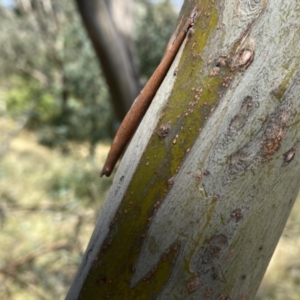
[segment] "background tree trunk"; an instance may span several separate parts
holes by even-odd
[[[88,1],[76,0],[78,8],[99,60],[111,94],[111,99],[116,117],[121,121],[131,106],[132,103],[140,90],[137,68],[133,56],[134,50],[132,37],[133,27],[133,1],[121,1],[117,0],[109,1],[102,1],[96,0]]]
[[[118,170],[87,250],[69,293],[67,299],[182,299],[253,299],[281,234],[299,189],[300,172],[299,163],[299,96],[300,31],[299,4],[294,1],[271,0],[267,1],[248,0],[220,1],[186,1],[181,14],[185,19],[197,3],[200,15],[194,27],[195,34],[190,37],[177,57],[126,152]],[[168,134],[163,137],[159,134],[162,130]]]

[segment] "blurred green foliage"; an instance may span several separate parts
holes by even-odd
[[[165,48],[173,32],[174,32],[177,18],[177,14],[174,9],[170,1],[168,0],[160,2],[156,5],[154,5],[148,0],[142,0],[138,10],[140,18],[138,18],[137,22],[136,45],[140,60],[140,71],[145,81],[145,79],[149,78],[159,63]]]
[[[32,120],[34,117],[34,115],[38,115],[39,123],[46,123],[51,121],[51,117],[59,112],[59,108],[52,94],[46,90],[42,91],[39,84],[34,80],[30,78],[23,78],[16,75],[12,75],[9,80],[11,86],[8,90],[6,94],[6,100],[7,110],[12,117],[16,117],[30,109],[32,104],[37,103],[34,106],[34,113],[32,111]],[[32,101],[32,99],[40,99],[37,101]]]
[[[90,154],[94,154],[95,147],[98,142],[114,134],[114,120],[109,102],[109,97],[105,81],[102,76],[96,56],[84,29],[80,18],[73,1],[50,0],[47,8],[44,1],[32,0],[16,2],[11,8],[0,6],[0,25],[2,29],[0,37],[0,73],[1,85],[6,91],[6,113],[15,118],[26,115],[28,118],[27,127],[36,132],[39,137],[39,142],[50,147],[59,147],[66,152],[70,150],[68,145],[69,141],[87,141],[90,146]],[[145,80],[149,77],[158,64],[166,44],[173,30],[176,19],[176,14],[169,0],[155,5],[148,0],[138,0],[136,4],[136,44],[141,73],[141,77]]]
[[[23,131],[11,142],[10,151],[1,159],[0,178],[0,237],[1,241],[0,254],[0,299],[64,299],[68,288],[77,269],[95,224],[101,204],[111,183],[111,179],[99,180],[97,166],[88,154],[87,148],[82,145],[73,144],[71,153],[67,156],[56,150],[50,149],[36,144],[35,135],[27,131]],[[103,146],[97,148],[97,161],[100,162],[104,158],[105,150]]]
[[[47,10],[40,1],[31,1],[31,6],[26,8],[20,4],[16,4],[13,8],[1,8],[0,26],[4,29],[0,41],[3,46],[0,50],[1,78],[5,80],[7,92],[6,98],[7,104],[7,113],[16,118],[18,115],[27,114],[29,118],[28,126],[39,134],[41,142],[49,146],[66,146],[69,140],[81,140],[89,141],[92,152],[99,139],[107,136],[107,129],[112,118],[107,95],[107,90],[98,65],[96,57],[84,30],[73,2],[53,0]]]

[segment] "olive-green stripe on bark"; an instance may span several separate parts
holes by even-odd
[[[220,93],[225,89],[223,85],[225,79],[231,71],[226,67],[215,76],[203,75],[201,71],[204,67],[201,55],[211,35],[217,27],[219,13],[217,1],[199,1],[201,13],[194,27],[195,33],[188,41],[180,63],[176,81],[163,115],[152,136],[120,206],[112,223],[107,237],[94,263],[94,267],[87,277],[80,295],[82,299],[155,299],[169,280],[171,272],[180,251],[180,243],[175,242],[161,257],[156,266],[139,282],[135,286],[131,286],[131,280],[135,270],[135,266],[145,237],[154,215],[172,185],[172,178],[180,167],[186,154],[193,144],[212,109],[218,102]],[[158,137],[157,131],[166,123],[171,129],[165,138]],[[153,244],[151,251],[155,251],[157,245]]]

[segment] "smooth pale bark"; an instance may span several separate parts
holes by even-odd
[[[68,299],[253,299],[281,234],[299,189],[300,177],[299,159],[300,95],[299,67],[300,61],[300,4],[296,1],[271,0],[267,1],[251,0],[210,1],[198,0],[198,5],[201,13],[194,27],[195,33],[183,46],[125,154],[118,170],[82,263],[68,295]],[[183,9],[186,13],[192,9],[193,3],[188,2]]]

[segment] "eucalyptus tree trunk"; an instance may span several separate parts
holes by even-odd
[[[300,179],[299,156],[300,117],[299,112],[300,79],[299,75],[300,53],[300,4],[296,1],[268,0],[234,0],[226,1],[197,0],[185,2],[180,18],[186,18],[196,3],[200,14],[193,28],[194,34],[190,36],[182,47],[124,156],[115,177],[84,258],[66,299],[253,299],[281,234],[298,192]]]

